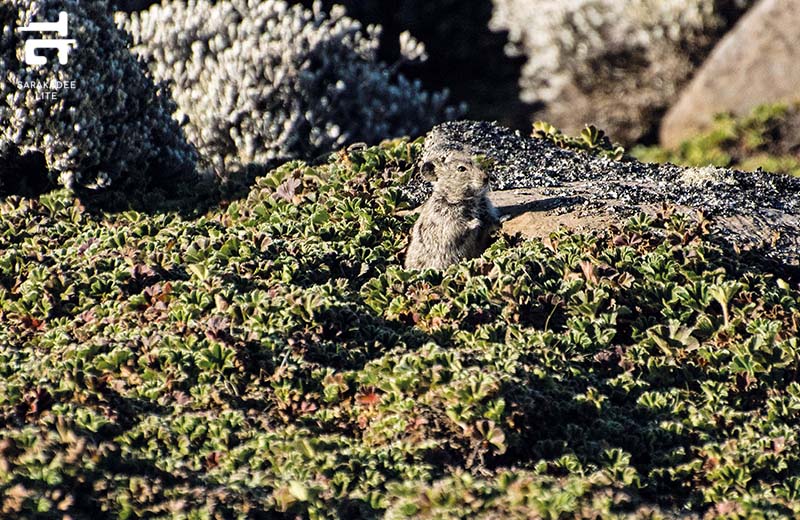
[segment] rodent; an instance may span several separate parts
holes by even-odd
[[[489,244],[492,234],[498,229],[500,221],[497,210],[488,198],[490,177],[481,164],[480,157],[456,150],[447,153],[443,158],[425,162],[421,167],[422,178],[433,181],[433,192],[420,209],[420,216],[413,227],[405,261],[405,268],[424,269],[443,269],[464,259],[480,256]]]

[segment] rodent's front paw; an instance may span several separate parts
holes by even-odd
[[[481,228],[482,227],[482,223],[480,219],[476,218],[471,220],[467,223],[467,226],[469,230],[476,230]]]

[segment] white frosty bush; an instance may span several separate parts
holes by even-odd
[[[736,16],[752,4],[753,0],[494,0],[495,10],[491,24],[493,29],[509,31],[510,52],[528,57],[521,77],[522,97],[527,102],[545,102],[551,107],[550,114],[554,121],[565,126],[578,126],[590,122],[609,128],[616,137],[634,140],[647,130],[653,115],[659,114],[673,98],[712,45]],[[571,117],[584,117],[592,121],[570,121]]]
[[[424,93],[419,83],[391,75],[393,70],[377,61],[378,28],[371,26],[364,30],[358,22],[345,16],[343,9],[335,8],[327,15],[317,3],[313,10],[275,0],[232,0],[213,3],[207,0],[191,0],[185,2],[165,2],[141,13],[117,14],[117,22],[133,35],[134,51],[146,59],[156,79],[173,81],[173,95],[180,110],[176,117],[187,120],[186,134],[218,171],[226,172],[243,165],[298,158],[310,159],[355,141],[373,142],[396,136],[421,134],[437,122],[457,116],[455,111],[446,107],[446,93]],[[406,46],[418,53],[422,51],[413,41],[405,40]]]
[[[160,86],[155,85],[146,70],[128,50],[126,36],[116,28],[105,0],[4,0],[0,5],[0,130],[0,162],[15,163],[20,155],[42,154],[51,182],[58,182],[71,189],[130,188],[146,189],[153,185],[168,186],[193,173],[197,153],[186,141],[178,125],[171,117],[174,105]],[[34,22],[57,21],[62,10],[68,14],[69,37],[78,41],[65,65],[53,57],[43,66],[24,64],[24,46],[27,36],[14,30]],[[56,80],[75,87],[56,90],[56,100],[43,95]],[[21,175],[25,174],[14,167],[0,169],[3,175]],[[58,35],[41,35],[37,33],[30,38],[52,38]]]

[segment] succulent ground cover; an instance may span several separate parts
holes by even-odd
[[[668,211],[589,235],[558,233],[543,241],[501,236],[482,257],[439,271],[407,271],[399,267],[413,217],[397,215],[405,206],[400,191],[421,151],[419,142],[393,141],[379,147],[336,154],[322,167],[291,162],[259,179],[248,196],[192,220],[170,213],[91,214],[62,190],[35,199],[12,197],[0,203],[0,516],[17,518],[45,517],[316,518],[414,518],[747,516],[786,517],[800,514],[798,339],[800,296],[795,279],[717,246],[704,221]]]

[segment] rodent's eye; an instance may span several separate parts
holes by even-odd
[[[457,171],[462,173],[467,171],[467,167],[464,165],[460,165],[457,167]]]

